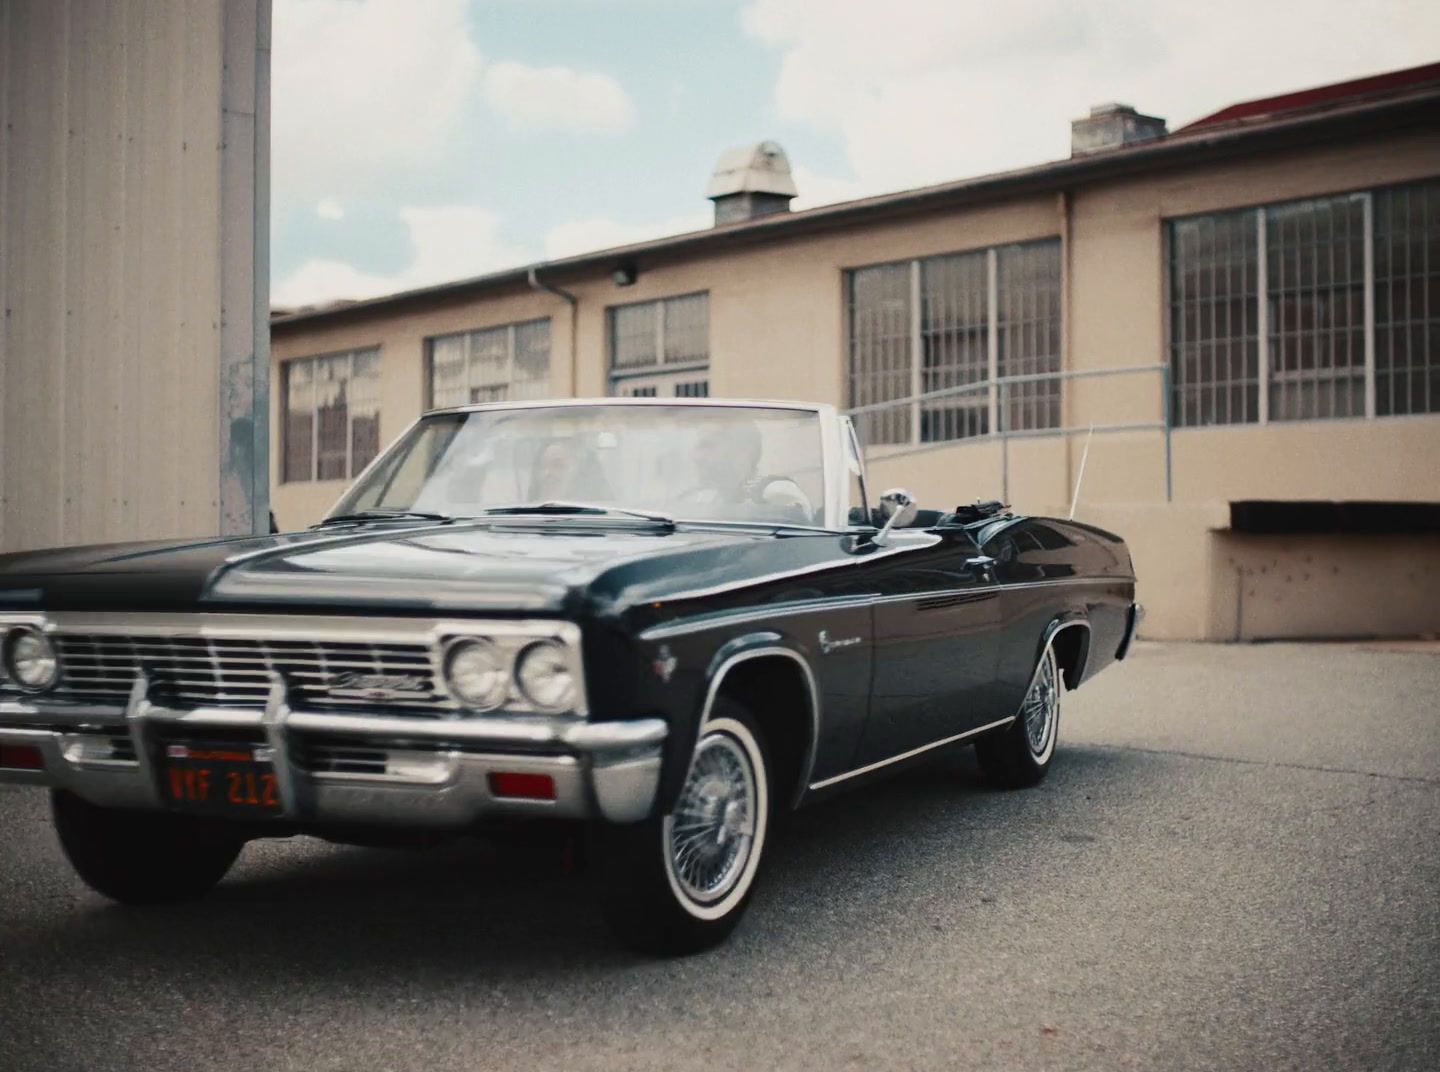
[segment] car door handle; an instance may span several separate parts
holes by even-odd
[[[992,556],[980,555],[965,560],[965,567],[978,571],[987,571],[993,567],[996,561]]]

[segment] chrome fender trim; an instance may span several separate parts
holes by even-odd
[[[1070,690],[1077,689],[1084,679],[1085,668],[1088,663],[1090,642],[1093,636],[1093,630],[1088,619],[1080,617],[1052,621],[1046,630],[1036,655],[1035,664],[1037,670],[1047,648],[1049,648],[1058,634],[1067,629],[1083,627],[1086,633],[1076,670],[1074,685],[1069,684],[1065,668],[1061,667],[1061,675]]]
[[[721,648],[712,664],[699,724],[700,730],[710,719],[714,703],[725,677],[735,666],[752,659],[778,656],[792,660],[800,667],[809,696],[810,728],[796,790],[790,802],[792,808],[797,807],[805,792],[813,769],[821,724],[821,701],[814,673],[807,660],[797,651],[780,643],[780,634],[766,632],[733,640]],[[727,655],[726,648],[741,648]],[[743,646],[755,643],[759,646]]]

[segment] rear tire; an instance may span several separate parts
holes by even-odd
[[[87,885],[108,898],[126,904],[157,904],[182,902],[202,897],[225,876],[244,844],[244,839],[216,824],[191,816],[112,809],[94,805],[71,793],[59,789],[51,792],[52,811],[61,846],[76,872]]]
[[[1059,727],[1062,686],[1058,664],[1052,645],[1047,642],[1015,721],[1001,731],[976,740],[975,747],[979,764],[988,781],[997,788],[1012,789],[1034,786],[1045,777],[1053,758]]]
[[[687,777],[673,812],[624,826],[598,826],[594,830],[602,903],[606,918],[617,937],[632,949],[655,956],[685,956],[714,947],[731,934],[750,902],[770,827],[770,766],[765,741],[752,715],[742,705],[723,697],[716,700],[711,717],[701,729]]]

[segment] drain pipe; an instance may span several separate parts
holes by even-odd
[[[569,396],[573,398],[578,395],[577,339],[578,323],[578,297],[572,293],[541,281],[538,277],[536,266],[531,266],[528,270],[527,278],[530,286],[537,290],[547,292],[568,302],[570,312],[569,353]]]
[[[1060,367],[1064,373],[1074,369],[1071,341],[1073,333],[1072,321],[1072,225],[1073,203],[1071,190],[1060,190],[1056,198],[1061,247],[1061,292]],[[1060,426],[1069,428],[1075,415],[1073,391],[1068,389],[1065,381],[1061,381],[1060,397],[1061,403]],[[1063,438],[1067,489],[1074,480],[1073,437],[1067,433]],[[1085,452],[1088,458],[1089,442],[1087,438]],[[1085,467],[1082,459],[1081,474]]]

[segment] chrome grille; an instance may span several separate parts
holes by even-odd
[[[428,645],[420,644],[202,636],[93,633],[55,633],[62,664],[61,693],[76,698],[105,699],[124,704],[141,669],[150,678],[153,702],[203,706],[262,708],[266,702],[270,672],[278,672],[288,681],[295,703],[308,709],[382,707],[388,712],[410,710],[433,713],[455,709],[439,685]],[[381,700],[331,695],[326,685],[332,677],[347,672],[420,678],[424,685],[419,696]]]

